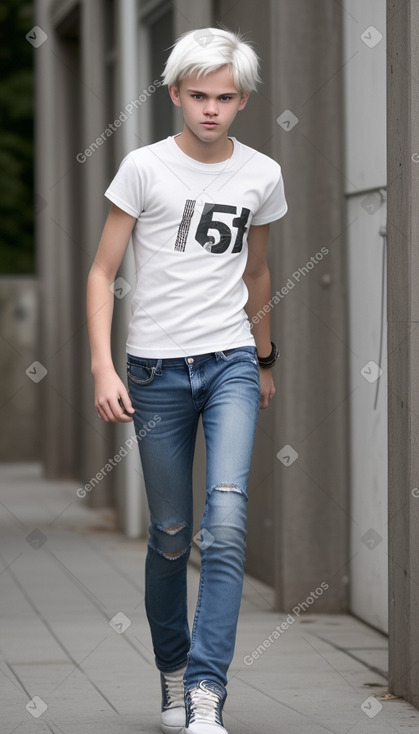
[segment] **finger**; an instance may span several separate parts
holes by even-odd
[[[117,412],[115,413],[111,405],[109,400],[106,404],[105,402],[96,405],[97,414],[99,419],[105,422],[132,422],[133,418],[122,413],[120,405],[118,404]]]
[[[118,402],[118,397],[113,397],[108,399],[108,409],[111,422],[117,422],[122,414],[122,410]]]
[[[124,409],[124,405],[120,402],[120,398],[110,401],[110,406],[113,416],[112,420],[115,422],[119,422],[123,423],[132,421],[132,417],[125,414]]]
[[[122,402],[122,409],[129,413],[134,413],[135,411],[131,401],[128,393],[126,389],[121,388],[120,395],[120,399]]]
[[[268,391],[263,397],[263,407],[266,408],[269,406],[270,400],[270,394]]]
[[[103,400],[96,406],[99,417],[103,420],[107,422],[112,422],[114,419],[113,414],[110,408],[108,401]]]

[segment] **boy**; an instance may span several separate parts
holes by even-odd
[[[88,323],[95,388],[95,404],[99,418],[112,422],[134,421],[137,435],[146,423],[150,428],[139,444],[151,521],[146,564],[145,606],[162,687],[161,728],[167,734],[227,734],[222,718],[228,671],[233,655],[242,589],[246,531],[247,484],[259,409],[267,407],[275,392],[271,369],[279,353],[270,339],[269,312],[250,329],[251,318],[270,300],[270,276],[266,261],[269,224],[287,212],[281,168],[275,161],[228,136],[229,127],[259,81],[257,55],[239,35],[211,27],[184,34],[174,45],[162,75],[174,105],[182,108],[184,123],[182,132],[127,154],[105,194],[112,203],[88,281]],[[187,621],[186,576],[192,538],[192,466],[197,425],[201,414],[207,454],[205,509],[201,525],[201,571],[199,592],[191,637]],[[137,278],[127,342],[127,390],[113,367],[110,346],[113,299],[111,288],[132,232]]]

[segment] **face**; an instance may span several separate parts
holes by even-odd
[[[174,104],[182,108],[185,124],[193,135],[203,142],[213,142],[225,136],[238,111],[244,108],[250,93],[242,93],[238,91],[234,84],[231,70],[227,67],[223,67],[218,70],[198,78],[196,74],[187,77],[181,81],[179,88],[173,85],[169,86],[169,93]]]

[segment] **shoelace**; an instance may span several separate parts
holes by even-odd
[[[201,683],[199,687],[190,691],[190,722],[201,720],[221,725],[220,715],[219,711],[220,697]]]
[[[167,704],[166,708],[172,708],[180,706],[184,706],[184,692],[183,675],[175,674],[164,674],[165,693],[166,691]]]

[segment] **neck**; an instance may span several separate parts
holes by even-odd
[[[232,140],[228,138],[228,134],[216,141],[207,143],[201,141],[185,126],[182,132],[174,138],[175,142],[185,154],[198,161],[204,163],[215,163],[223,161],[229,158],[232,154],[234,150],[234,144]]]

